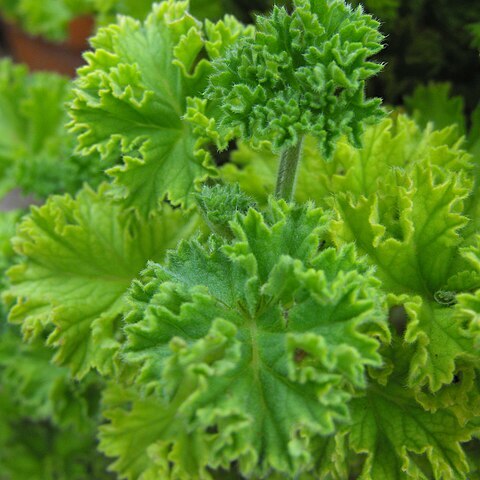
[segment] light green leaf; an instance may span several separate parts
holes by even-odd
[[[187,98],[203,93],[211,68],[207,59],[201,57],[206,40],[201,24],[188,13],[188,2],[169,0],[156,5],[144,23],[128,17],[120,17],[118,24],[101,29],[92,42],[95,51],[86,54],[88,65],[79,70],[79,77],[76,82],[75,98],[71,106],[71,128],[79,137],[78,151],[87,156],[98,151],[104,160],[117,163],[123,157],[123,163],[109,170],[109,174],[113,177],[117,195],[125,200],[126,205],[135,207],[145,215],[155,211],[166,196],[173,203],[188,208],[192,206],[192,194],[200,183],[209,176],[215,176],[215,171],[210,156],[201,146],[190,125],[184,120]],[[242,32],[237,27],[236,36]]]
[[[414,134],[410,145],[402,124],[409,129],[413,126],[401,119],[396,135],[390,135],[391,125],[377,138],[367,139],[372,132],[367,132],[364,151],[357,151],[345,144],[345,149],[352,154],[348,157],[339,149],[336,155],[353,160],[346,174],[333,179],[341,193],[336,196],[335,206],[341,219],[336,223],[336,241],[355,241],[360,250],[368,254],[386,291],[402,296],[411,319],[405,334],[405,341],[416,344],[417,354],[412,357],[410,385],[428,383],[434,391],[452,380],[457,359],[475,356],[471,337],[465,336],[462,325],[456,320],[452,310],[438,303],[443,292],[468,290],[480,286],[480,270],[466,264],[461,233],[470,220],[463,213],[465,200],[472,189],[471,168],[468,155],[458,150],[458,145],[450,146],[444,143],[448,132],[427,132],[423,135]],[[377,166],[374,159],[381,158],[381,152],[390,152],[383,159],[383,168]],[[412,144],[420,148],[412,151]]]
[[[455,306],[457,321],[462,323],[468,330],[469,335],[473,338],[476,349],[480,352],[480,290],[478,290],[472,294],[462,294],[457,296],[458,304]]]
[[[21,324],[24,335],[27,339],[53,327],[48,343],[57,347],[56,361],[61,364],[67,364],[76,376],[83,377],[92,367],[104,372],[111,371],[118,346],[119,322],[125,307],[124,295],[130,283],[150,259],[161,259],[167,249],[175,246],[179,238],[190,235],[196,222],[182,217],[180,213],[167,207],[148,221],[140,220],[133,214],[126,213],[110,199],[104,187],[97,193],[89,189],[82,190],[75,199],[69,196],[53,197],[41,208],[34,207],[30,215],[20,224],[14,243],[15,251],[22,256],[22,262],[10,269],[9,275],[12,285],[7,294],[8,299],[17,298],[17,303],[10,313],[10,320]]]
[[[436,129],[442,129],[451,125],[456,125],[458,137],[466,134],[466,123],[464,113],[464,103],[463,98],[459,96],[451,97],[450,92],[452,86],[448,83],[430,83],[426,86],[420,85],[414,90],[413,94],[405,99],[405,104],[411,113],[416,122],[423,128],[431,121]]]
[[[250,148],[244,143],[240,142],[237,150],[234,150],[231,155],[231,162],[225,164],[220,171],[220,175],[226,182],[233,183],[238,183],[245,192],[250,195],[260,204],[265,205],[269,196],[275,191],[275,181],[278,159],[277,157],[266,149],[260,150],[254,150]]]
[[[468,467],[465,455],[459,443],[470,439],[471,435],[468,428],[462,426],[453,414],[447,410],[427,411],[417,403],[411,393],[400,383],[391,381],[386,387],[372,385],[365,396],[352,400],[352,423],[349,439],[352,450],[366,455],[366,460],[359,478],[363,480],[377,480],[381,479],[396,480],[410,479],[421,480],[455,480],[467,477]]]
[[[450,307],[416,297],[406,296],[398,296],[394,301],[398,306],[403,304],[409,317],[409,321],[405,333],[405,341],[415,345],[415,352],[412,357],[409,375],[409,386],[421,385],[427,382],[433,392],[438,391],[442,385],[451,383],[457,370],[457,366],[462,366],[464,361],[467,365],[480,365],[480,352],[474,348],[474,340],[468,330],[469,326],[466,321],[460,321],[457,310]]]
[[[429,297],[445,286],[452,271],[452,265],[462,240],[458,232],[467,224],[468,219],[461,215],[463,205],[462,201],[467,197],[470,185],[462,178],[461,174],[450,173],[450,177],[444,181],[435,181],[433,168],[427,163],[425,167],[418,165],[408,170],[408,177],[403,170],[394,171],[384,180],[387,188],[368,198],[362,197],[358,200],[353,200],[353,196],[339,194],[336,203],[341,219],[338,225],[338,237],[350,241],[355,240],[358,246],[371,257],[377,266],[379,274],[388,290],[394,292],[407,292]]]
[[[29,74],[25,66],[14,65],[10,60],[1,60],[0,65],[0,129],[2,133],[0,140],[0,195],[15,187],[39,197],[44,197],[51,193],[76,192],[86,180],[91,186],[96,186],[102,177],[102,172],[97,160],[94,156],[88,162],[79,156],[73,155],[74,138],[66,132],[65,125],[67,116],[64,104],[69,98],[70,84],[67,78],[51,73],[44,72]]]
[[[465,362],[459,361],[455,375],[451,383],[442,387],[442,389],[433,394],[426,389],[416,392],[416,397],[418,401],[426,410],[434,412],[440,409],[447,409],[455,414],[461,425],[468,424],[472,426],[474,422],[478,423],[478,418],[480,418],[480,404],[478,400],[480,393],[480,375],[477,369],[471,365],[471,362]]]

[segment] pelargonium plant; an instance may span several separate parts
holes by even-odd
[[[99,31],[74,84],[69,127],[77,142],[76,156],[103,162],[109,178],[97,187],[86,185],[74,195],[53,195],[21,221],[13,241],[18,260],[9,271],[9,287],[3,297],[11,307],[9,321],[19,326],[26,342],[45,342],[54,352],[53,361],[81,384],[98,379],[102,392],[99,450],[111,459],[110,471],[127,480],[297,479],[366,480],[479,478],[480,388],[480,260],[478,160],[453,125],[439,130],[382,108],[380,99],[365,98],[365,82],[382,69],[372,58],[383,46],[378,22],[359,7],[352,8],[342,0],[294,0],[292,8],[276,7],[248,28],[229,15],[216,23],[194,19],[187,1],[168,0],[156,5],[144,22],[126,16]],[[230,148],[228,163],[217,162],[217,151]]]

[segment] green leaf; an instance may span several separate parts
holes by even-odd
[[[70,84],[67,78],[55,74],[43,72],[28,74],[26,67],[17,65],[8,60],[1,60],[0,65],[0,127],[2,134],[0,141],[0,173],[1,177],[0,194],[16,187],[40,197],[46,196],[51,193],[67,192],[75,193],[86,180],[91,186],[96,186],[102,178],[102,172],[97,159],[93,156],[88,162],[79,156],[73,155],[74,138],[66,132],[64,125],[67,119],[64,103],[69,99]]]
[[[103,159],[114,163],[123,158],[123,163],[109,170],[119,197],[124,198],[125,204],[136,208],[145,215],[155,211],[166,196],[172,203],[189,208],[192,204],[192,194],[203,180],[216,174],[209,154],[201,146],[201,142],[194,134],[190,125],[184,120],[187,98],[202,94],[211,68],[207,58],[201,58],[206,41],[201,24],[188,13],[188,2],[169,0],[155,6],[144,23],[122,16],[117,24],[103,28],[91,42],[96,51],[85,54],[88,64],[79,70],[79,77],[76,81],[75,98],[71,106],[71,128],[79,137],[78,151],[87,156],[98,151]],[[238,27],[237,36],[242,31]]]
[[[11,243],[11,238],[14,236],[17,223],[21,217],[23,213],[21,210],[13,210],[0,213],[0,271],[3,272],[11,265],[14,257],[13,249]]]
[[[456,125],[458,137],[464,135],[466,130],[464,111],[464,102],[461,96],[450,97],[451,84],[447,83],[430,83],[426,86],[418,86],[410,97],[405,98],[405,104],[411,113],[416,122],[423,128],[431,121],[436,129],[442,129],[451,125]]]
[[[480,352],[480,290],[477,290],[474,294],[467,293],[456,296],[457,304],[455,307],[457,319],[457,321],[462,323],[468,330],[468,334],[473,338],[476,349]],[[480,261],[480,256],[478,258]]]
[[[55,359],[58,363],[68,365],[74,374],[82,378],[92,367],[110,373],[118,346],[119,322],[125,308],[124,295],[131,281],[150,259],[161,259],[167,249],[175,246],[179,238],[186,236],[195,228],[196,221],[183,218],[180,213],[167,207],[148,221],[140,220],[133,214],[126,213],[109,198],[106,189],[102,187],[97,193],[87,188],[79,193],[75,199],[69,196],[54,196],[41,208],[34,207],[30,215],[20,224],[14,243],[15,251],[23,257],[21,263],[11,268],[9,274],[12,285],[7,294],[7,298],[17,298],[17,302],[10,314],[10,321],[22,324],[22,331],[27,339],[54,328],[49,337],[49,343],[57,348]]]
[[[470,157],[459,149],[459,143],[451,144],[450,129],[423,132],[412,122],[401,116],[395,122],[388,120],[366,131],[362,149],[356,149],[344,141],[339,144],[333,162],[329,165],[317,155],[317,167],[312,163],[300,176],[297,196],[301,197],[306,192],[320,204],[334,204],[339,217],[335,225],[333,238],[338,242],[354,241],[376,267],[385,290],[401,297],[404,305],[416,305],[408,309],[411,323],[407,327],[406,340],[417,344],[417,354],[413,358],[410,382],[422,384],[427,381],[433,390],[438,390],[442,384],[452,382],[456,360],[474,355],[472,339],[465,336],[462,325],[455,320],[452,309],[441,308],[436,299],[442,291],[462,292],[479,287],[479,265],[467,261],[468,254],[464,246],[474,242],[474,235],[468,243],[462,235],[470,226],[465,210],[466,200],[472,189]],[[330,195],[340,192],[335,195],[333,203]]]
[[[115,22],[116,15],[126,15],[143,21],[151,11],[154,0],[92,0],[97,14],[96,16],[97,24],[104,26]]]
[[[361,252],[365,253],[376,270],[385,291],[394,295],[409,312],[410,320],[405,339],[416,344],[417,354],[412,357],[411,385],[427,383],[436,391],[444,384],[451,382],[456,371],[456,363],[466,358],[471,362],[478,357],[471,335],[467,335],[452,308],[446,308],[437,302],[443,292],[469,292],[480,287],[480,266],[478,259],[477,183],[471,157],[461,149],[451,127],[442,130],[420,129],[415,122],[402,115],[367,128],[362,141],[363,148],[356,148],[344,139],[340,141],[331,162],[327,162],[320,154],[312,138],[306,139],[303,163],[300,168],[296,196],[298,201],[314,200],[319,205],[334,206],[338,216],[331,236],[338,243],[354,241]],[[275,166],[275,157],[264,150],[255,152],[241,144],[238,151],[232,153],[233,164],[222,167],[221,176],[230,181],[238,181],[243,189],[262,204],[265,200]]]
[[[212,187],[204,186],[201,191],[197,195],[197,200],[199,208],[206,222],[213,232],[226,236],[227,238],[231,236],[229,223],[235,217],[237,213],[246,213],[250,207],[255,204],[240,188],[238,184],[230,184],[222,185],[218,184]]]
[[[0,3],[2,3],[2,9],[8,18],[15,21],[21,25],[24,30],[32,35],[41,35],[53,41],[57,41],[64,40],[68,34],[68,22],[74,18],[74,12],[69,8],[67,0],[47,0],[40,2],[33,0],[18,0],[7,2],[5,0]],[[85,5],[88,0],[80,0],[78,3]]]
[[[460,145],[453,133],[453,127],[437,131],[430,129],[423,131],[411,120],[404,116],[400,116],[395,119],[386,119],[377,125],[368,127],[362,139],[363,148],[355,148],[345,138],[339,141],[332,161],[327,161],[320,153],[317,142],[313,137],[306,136],[303,155],[299,170],[296,194],[296,201],[303,202],[313,199],[317,204],[331,206],[330,198],[338,192],[351,192],[357,195],[372,195],[385,184],[383,179],[389,176],[392,169],[430,160],[440,168],[458,169],[468,171],[472,169],[469,155],[460,149]],[[220,174],[226,181],[239,183],[243,190],[262,204],[273,190],[277,159],[267,149],[253,150],[244,143],[239,143],[238,150],[232,151],[231,162],[222,167]]]
[[[92,374],[80,382],[74,381],[66,368],[51,365],[51,349],[44,346],[41,340],[27,346],[22,340],[15,327],[5,325],[2,317],[0,326],[0,478],[11,480],[44,480],[48,479],[69,480],[83,480],[90,477],[100,480],[113,479],[106,470],[107,464],[104,457],[96,451],[95,429],[99,412],[99,393],[102,383],[98,377]]]
[[[365,366],[379,367],[382,361],[378,352],[379,338],[388,342],[389,335],[381,309],[377,283],[350,246],[338,251],[328,249],[317,252],[327,227],[323,211],[306,206],[290,206],[272,201],[264,215],[251,208],[246,215],[238,214],[230,224],[235,239],[230,242],[212,236],[205,245],[198,241],[181,244],[177,251],[169,254],[165,266],[153,264],[143,273],[142,281],[134,283],[131,293],[132,312],[127,316],[125,359],[137,369],[135,384],[144,388],[143,399],[108,413],[113,422],[102,430],[102,447],[107,453],[119,456],[114,469],[128,478],[209,478],[208,469],[229,468],[235,460],[242,475],[264,476],[272,469],[289,477],[309,472],[318,460],[316,447],[325,434],[333,433],[336,423],[348,420],[348,402],[353,391],[365,388]],[[156,412],[157,421],[151,425],[144,413],[147,408]],[[137,438],[133,449],[130,438]]]
[[[360,248],[371,256],[378,267],[379,276],[384,280],[385,288],[393,292],[407,292],[430,297],[445,286],[452,271],[452,263],[461,242],[459,231],[469,220],[461,215],[463,199],[468,195],[468,183],[464,183],[461,175],[452,173],[449,178],[441,182],[435,181],[433,171],[427,163],[427,167],[417,166],[409,171],[408,178],[403,171],[395,172],[384,180],[389,189],[386,193],[389,197],[380,198],[373,194],[369,199],[361,198],[357,201],[346,195],[337,195],[337,207],[342,220],[339,226],[339,237],[349,241],[355,239]],[[392,217],[391,207],[397,210],[399,218]]]
[[[235,138],[250,142],[257,148],[266,143],[276,151],[296,145],[306,133],[318,138],[320,150],[330,158],[337,140],[343,133],[355,142],[359,141],[364,124],[374,122],[382,116],[379,99],[365,100],[364,95],[365,80],[382,70],[380,65],[367,59],[381,49],[382,36],[378,31],[379,24],[359,7],[355,10],[340,0],[299,0],[293,2],[293,10],[290,15],[284,7],[275,7],[270,15],[257,17],[257,30],[253,37],[245,36],[224,55],[213,62],[214,70],[205,94],[213,103],[211,116],[219,131],[218,146],[224,148],[228,140]],[[210,123],[207,131],[216,129]]]
[[[366,454],[366,459],[360,476],[361,480],[394,479],[412,479],[419,480],[436,479],[454,480],[467,477],[468,469],[466,458],[460,443],[470,439],[471,435],[470,430],[460,424],[453,413],[447,410],[438,410],[434,412],[428,412],[417,403],[411,393],[398,381],[392,381],[386,386],[372,385],[365,396],[352,400],[352,423],[349,439],[351,449],[357,453]]]
[[[80,432],[84,433],[92,430],[98,419],[94,417],[98,412],[98,407],[95,403],[95,399],[99,397],[99,393],[102,383],[99,378],[92,374],[80,382],[74,381],[70,376],[67,368],[51,364],[52,350],[44,345],[41,340],[28,344],[22,342],[22,337],[10,329],[2,333],[0,340],[0,364],[2,389],[6,391],[12,400],[16,402],[18,415],[24,416],[36,421],[50,421],[61,428],[74,427]]]
[[[114,480],[112,474],[107,471],[107,463],[105,457],[96,450],[97,446],[93,430],[84,435],[72,428],[61,430],[55,428],[47,422],[34,422],[26,417],[14,417],[15,408],[11,404],[9,412],[2,411],[2,416],[9,414],[9,417],[0,419],[0,424],[7,437],[4,442],[0,438],[0,476],[9,480],[44,480],[48,479],[69,480],[84,480],[91,477],[97,480]],[[5,404],[1,402],[4,409]]]
[[[240,142],[237,149],[231,153],[231,161],[222,166],[220,170],[220,175],[222,179],[229,183],[238,183],[243,191],[244,191],[262,205],[266,205],[268,197],[275,191],[275,179],[278,160],[277,156],[271,153],[268,149],[256,150],[251,149],[245,143]]]
[[[467,140],[467,147],[470,152],[477,158],[480,153],[480,103],[472,113],[471,118],[471,125],[469,133]],[[477,175],[479,169],[477,160]]]
[[[415,352],[413,356],[409,377],[409,384],[413,386],[427,382],[433,392],[438,391],[443,384],[448,384],[453,381],[457,364],[462,365],[464,360],[468,364],[478,365],[480,358],[479,352],[474,347],[474,338],[468,332],[468,323],[460,320],[457,313],[454,309],[415,297],[397,297],[396,304],[404,304],[409,317],[409,321],[405,334],[405,341],[415,345]]]
[[[456,372],[452,382],[433,394],[426,389],[416,392],[416,397],[418,401],[426,410],[434,412],[440,409],[447,409],[455,414],[459,422],[463,425],[468,424],[472,426],[477,423],[480,415],[480,405],[478,401],[480,393],[480,375],[477,369],[471,365],[471,362],[465,362],[459,361],[457,367]]]
[[[155,0],[91,0],[95,7],[97,24],[103,25],[107,25],[115,22],[115,17],[120,14],[130,16],[139,20],[143,20],[147,17],[151,10]],[[192,0],[190,9],[193,16],[200,19],[207,18],[213,20],[219,19],[225,12],[225,2],[221,0]]]

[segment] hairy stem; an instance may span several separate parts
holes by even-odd
[[[292,201],[296,183],[298,167],[302,152],[303,137],[301,137],[297,143],[297,144],[284,150],[281,154],[276,186],[275,194],[277,198],[282,198],[288,202]]]

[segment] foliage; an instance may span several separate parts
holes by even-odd
[[[191,227],[188,219],[166,206],[162,212],[146,221],[124,211],[106,196],[106,188],[101,188],[97,193],[87,188],[79,192],[75,199],[69,196],[53,196],[40,208],[33,208],[29,217],[21,224],[13,241],[17,253],[29,260],[9,270],[11,286],[8,294],[21,299],[10,313],[10,320],[21,324],[25,338],[34,338],[50,332],[48,343],[60,347],[55,358],[61,364],[67,363],[75,375],[82,377],[94,366],[101,372],[112,372],[115,353],[118,347],[116,336],[120,327],[118,321],[124,311],[124,294],[130,283],[148,260],[160,260],[166,249],[175,245],[178,238],[187,235]]]
[[[76,82],[75,97],[72,107],[72,131],[79,136],[79,153],[87,156],[98,152],[106,162],[117,161],[121,154],[123,163],[109,170],[109,174],[114,178],[117,195],[146,215],[155,210],[165,197],[175,204],[190,208],[192,203],[192,194],[200,182],[215,173],[210,154],[199,146],[200,139],[193,134],[193,129],[183,118],[188,98],[202,93],[211,70],[210,60],[198,57],[204,48],[208,57],[216,57],[241,35],[245,29],[230,16],[216,24],[206,23],[204,27],[187,12],[187,3],[170,0],[156,6],[143,24],[125,16],[118,24],[102,29],[92,41],[95,52],[85,54],[89,64],[78,71],[80,76]]]
[[[32,35],[39,35],[49,40],[57,42],[66,40],[69,34],[70,22],[80,16],[90,15],[94,17],[97,28],[115,22],[116,15],[125,15],[144,21],[156,0],[44,0],[40,1],[34,0],[0,0],[0,11],[7,20],[16,22],[27,32]],[[192,0],[192,13],[198,18],[219,19],[226,11],[237,10],[231,0]]]
[[[65,0],[47,0],[40,2],[33,0],[0,0],[0,10],[5,19],[16,22],[26,31],[32,35],[41,35],[53,41],[57,41],[64,40],[67,36],[69,23],[75,16],[84,14],[90,11],[93,0],[81,0],[77,1]]]
[[[104,457],[96,452],[95,430],[99,417],[99,397],[103,382],[98,378],[91,378],[82,385],[76,385],[69,376],[67,369],[61,369],[51,364],[51,351],[43,343],[43,338],[31,345],[25,345],[17,329],[5,326],[6,306],[2,304],[0,316],[0,447],[0,478],[9,480],[59,478],[83,478],[91,472],[97,479],[110,478],[106,471],[107,464]],[[74,141],[65,130],[66,113],[64,105],[70,94],[69,81],[56,75],[44,73],[29,75],[24,67],[16,66],[5,60],[0,63],[1,143],[1,189],[3,194],[15,187],[35,196],[36,200],[53,192],[76,191],[87,178],[92,184],[98,183],[101,173],[94,161],[88,165],[81,157],[72,156]],[[4,271],[15,261],[10,241],[15,231],[15,225],[24,212],[19,209],[8,212],[0,212],[0,265],[2,291],[5,287]]]
[[[380,50],[382,37],[378,31],[378,23],[358,9],[353,10],[342,2],[329,2],[325,0],[314,2],[295,2],[295,11],[290,16],[284,8],[275,7],[270,17],[259,17],[255,37],[245,37],[223,57],[213,62],[214,71],[205,94],[213,103],[214,117],[217,121],[220,137],[224,139],[243,138],[258,146],[267,141],[277,151],[296,144],[303,135],[312,134],[318,139],[320,148],[327,156],[331,155],[335,143],[341,134],[347,134],[352,141],[358,142],[363,125],[376,120],[380,116],[379,99],[364,100],[364,81],[378,72],[382,67],[366,59]]]
[[[293,207],[272,201],[264,215],[252,209],[230,223],[234,238],[230,243],[213,235],[205,246],[197,240],[181,244],[176,251],[169,254],[164,265],[151,264],[140,281],[133,284],[130,296],[132,307],[126,321],[125,360],[136,367],[135,382],[150,392],[141,402],[156,402],[161,412],[156,426],[145,429],[135,451],[126,446],[131,442],[122,434],[142,414],[135,403],[130,411],[113,410],[108,414],[113,424],[103,430],[102,441],[105,452],[121,456],[115,468],[126,476],[136,478],[145,470],[161,477],[209,478],[207,467],[228,468],[232,461],[238,462],[238,470],[246,476],[263,476],[272,470],[291,475],[310,470],[316,459],[316,443],[335,430],[335,423],[348,419],[347,403],[354,391],[365,389],[365,370],[367,366],[380,366],[377,336],[388,341],[385,315],[379,311],[381,297],[377,297],[376,281],[356,257],[351,246],[341,250],[327,249],[318,253],[318,245],[326,230],[324,213],[307,206]],[[151,467],[145,452],[154,446],[168,454],[164,459],[175,462],[172,469],[158,457],[158,465]],[[156,439],[149,446],[145,437]]]
[[[480,274],[478,258],[478,200],[476,172],[470,156],[460,148],[455,125],[436,132],[430,127],[423,131],[412,121],[400,116],[394,120],[386,119],[380,125],[368,128],[363,139],[363,148],[357,149],[346,141],[339,142],[333,161],[327,163],[319,154],[313,139],[307,140],[303,164],[299,176],[296,196],[298,201],[313,200],[322,205],[333,207],[336,213],[335,228],[332,237],[337,244],[353,240],[374,266],[392,307],[403,312],[397,325],[407,347],[405,359],[410,365],[403,375],[402,385],[408,384],[416,393],[417,399],[427,408],[449,405],[463,421],[473,421],[479,413],[475,399],[479,392],[478,305],[477,297],[480,286]],[[232,156],[235,163],[226,165],[221,174],[227,181],[239,181],[244,190],[262,204],[266,201],[266,192],[271,189],[275,158],[267,152],[254,152],[244,145]],[[451,387],[455,378],[464,381],[466,385]],[[451,397],[463,387],[467,394]]]
[[[98,419],[99,393],[103,385],[98,377],[92,376],[80,385],[71,380],[67,369],[50,364],[51,351],[40,342],[29,345],[24,344],[16,329],[9,327],[2,335],[0,343],[0,432],[0,478],[11,480],[22,480],[26,478],[41,480],[57,478],[82,480],[91,475],[100,480],[113,478],[106,471],[107,463],[105,458],[96,451],[95,430]]]
[[[0,0],[0,10],[8,20],[17,22],[24,30],[32,35],[40,35],[52,41],[61,41],[67,39],[69,31],[69,23],[78,16],[85,15],[96,15],[100,24],[113,20],[116,14],[130,15],[136,18],[144,18],[155,1],[151,0],[46,0],[39,1],[33,0]]]
[[[448,84],[420,85],[405,102],[411,117],[394,111],[381,120],[379,100],[365,98],[365,82],[382,68],[368,58],[382,47],[379,23],[342,0],[297,0],[256,19],[256,27],[246,27],[230,15],[216,22],[194,18],[187,1],[168,0],[155,5],[143,21],[125,16],[99,30],[74,83],[48,75],[28,76],[22,68],[2,63],[4,92],[11,88],[17,101],[0,90],[2,136],[0,154],[4,191],[17,183],[48,199],[41,205],[0,215],[0,268],[9,272],[2,282],[4,308],[0,329],[0,480],[122,477],[129,480],[295,479],[300,480],[466,480],[480,475],[480,248],[479,141],[480,109],[465,119],[463,99],[451,96]],[[402,1],[367,1],[367,7],[400,22]],[[52,164],[56,181],[29,178],[30,170],[17,165]],[[69,134],[64,129],[63,101],[68,100]],[[277,188],[285,180],[291,189]]]
[[[98,184],[103,176],[99,163],[94,157],[89,161],[77,155],[72,155],[76,139],[67,133],[65,126],[67,116],[64,104],[71,96],[69,80],[54,73],[37,73],[29,75],[25,66],[14,65],[8,58],[0,61],[0,126],[2,133],[0,140],[0,192],[4,194],[16,186],[25,192],[41,198],[55,192],[75,192],[86,180],[92,185]]]

